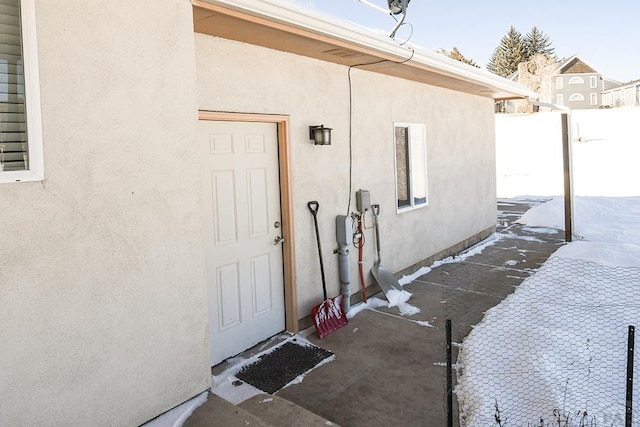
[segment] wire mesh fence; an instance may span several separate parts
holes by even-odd
[[[589,261],[553,256],[535,274],[524,281],[513,294],[487,312],[483,321],[475,327],[463,343],[458,356],[456,393],[460,410],[460,425],[464,427],[481,426],[545,426],[567,427],[572,426],[625,426],[628,340],[628,326],[640,323],[640,269],[621,266],[606,266]],[[639,381],[635,381],[634,396],[640,397]],[[640,425],[640,415],[633,414],[633,425]]]

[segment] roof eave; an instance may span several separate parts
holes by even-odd
[[[537,94],[521,85],[493,74],[427,50],[402,46],[389,38],[332,17],[319,14],[311,15],[306,11],[291,4],[270,0],[191,0],[194,7],[194,31],[264,46],[349,66],[358,65],[363,69],[491,98],[496,100],[526,98],[537,98]],[[233,31],[231,23],[225,27],[225,19],[233,20],[235,26],[243,22],[251,31]],[[345,52],[342,56],[333,52],[338,50]],[[375,65],[369,63],[383,60]]]

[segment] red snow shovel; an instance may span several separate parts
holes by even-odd
[[[320,339],[321,339],[338,329],[344,326],[348,323],[342,304],[342,294],[330,299],[327,297],[327,293],[320,240],[317,216],[320,204],[316,201],[309,201],[308,207],[312,214],[314,219],[315,230],[321,271],[324,300],[321,304],[314,306],[311,313],[313,319],[314,325]]]

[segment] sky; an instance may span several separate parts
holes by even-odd
[[[640,41],[640,0],[610,0],[605,3],[592,0],[544,0],[521,2],[502,0],[459,0],[455,1],[413,0],[408,5],[406,21],[414,28],[410,43],[432,50],[457,48],[466,56],[484,68],[501,39],[512,25],[523,35],[535,26],[549,36],[558,58],[567,58],[576,54],[608,78],[622,82],[640,79],[640,57],[637,46]],[[383,30],[387,33],[393,29],[395,22],[392,17],[356,0],[288,0],[300,5],[373,29]],[[396,35],[396,40],[404,40],[409,36],[410,27],[405,25]],[[371,3],[386,8],[386,0],[367,0]]]

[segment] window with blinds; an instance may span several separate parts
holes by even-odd
[[[29,169],[29,159],[25,101],[25,87],[21,21],[20,0],[0,0],[0,171],[17,171]]]
[[[394,123],[395,148],[396,164],[395,170],[396,174],[396,188],[397,208],[398,212],[428,205],[427,158],[426,133],[426,126],[422,124]]]

